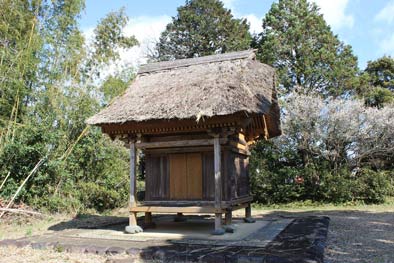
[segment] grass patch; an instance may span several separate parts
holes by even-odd
[[[276,204],[266,205],[255,203],[252,205],[254,209],[263,211],[266,210],[366,210],[379,211],[394,210],[394,197],[387,197],[384,203],[380,204],[366,204],[360,201],[354,202],[349,202],[337,204],[335,203],[330,203],[314,202],[310,200],[303,201],[299,201],[283,204]]]

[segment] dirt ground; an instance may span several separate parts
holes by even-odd
[[[330,217],[330,223],[327,246],[325,252],[325,263],[353,262],[384,263],[394,263],[394,205],[384,206],[342,207],[326,207],[283,210],[254,210],[254,215],[268,218],[283,217],[298,217],[310,215],[324,215]],[[33,250],[29,248],[18,249],[16,248],[0,248],[0,262],[91,262],[104,262],[108,263],[116,259],[123,259],[128,257],[125,255],[112,255],[102,256],[87,254],[78,254],[59,252],[44,250]],[[60,222],[66,222],[71,218],[63,215],[58,215],[44,218],[32,219],[19,223],[15,221],[9,222],[2,222],[0,225],[0,239],[14,238],[38,234],[50,231],[48,230],[51,226]],[[92,224],[92,218],[88,216],[84,216],[77,220],[72,221],[78,224]],[[103,217],[103,220],[112,220],[111,217]],[[97,222],[97,216],[95,216],[93,221]]]
[[[307,212],[300,211],[294,212],[269,212],[267,216],[289,216],[322,215],[330,217],[330,223],[328,235],[327,246],[325,250],[325,262],[328,263],[382,263],[394,263],[394,207],[385,211],[379,210],[377,211],[373,209],[364,211],[354,210],[309,211]]]

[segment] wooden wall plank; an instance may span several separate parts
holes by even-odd
[[[186,199],[187,197],[187,179],[186,175],[187,171],[186,154],[181,153],[183,154],[171,154],[169,155],[170,165],[170,199]]]
[[[203,153],[203,160],[202,164],[203,168],[203,177],[202,181],[203,185],[203,199],[206,200],[214,200],[214,157],[213,152],[214,151],[210,152]]]
[[[202,158],[201,153],[188,153],[187,155],[186,153],[187,159],[187,174],[186,172],[187,178],[187,199],[202,199]]]
[[[158,200],[165,199],[169,197],[169,180],[168,161],[168,157],[165,155],[161,155],[157,156],[146,155],[146,177],[145,196],[145,200]]]

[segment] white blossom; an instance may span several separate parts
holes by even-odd
[[[292,93],[283,102],[283,107],[282,126],[284,135],[276,140],[283,147],[289,147],[296,151],[302,152],[312,158],[323,158],[333,164],[337,164],[347,162],[351,168],[356,168],[363,164],[379,167],[386,161],[394,160],[394,105],[389,105],[381,109],[365,107],[362,101],[358,100],[338,99],[328,99],[324,100],[316,95],[308,95]]]

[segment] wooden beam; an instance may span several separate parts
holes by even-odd
[[[152,155],[156,154],[161,155],[159,154],[179,153],[198,152],[212,152],[213,150],[213,145],[209,146],[205,146],[185,147],[180,147],[166,148],[146,149],[144,150],[145,154],[152,154]]]
[[[164,206],[173,207],[180,206],[178,207],[197,206],[209,206],[214,207],[215,202],[214,201],[196,200],[154,200],[150,201],[142,201],[141,204],[143,206]],[[226,208],[230,206],[231,205],[235,204],[235,201],[234,203],[227,201],[222,201],[221,204],[221,208]]]
[[[253,197],[251,196],[244,196],[246,197],[242,197],[235,199],[233,199],[227,202],[231,205],[235,205],[239,204],[246,203],[253,201]]]
[[[240,143],[233,141],[231,141],[230,144],[231,145],[239,149],[246,151],[249,150],[246,148],[248,147]]]
[[[240,113],[238,114],[232,114],[224,116],[216,116],[202,119],[197,123],[195,119],[179,120],[152,120],[144,122],[127,122],[122,124],[118,123],[104,124],[100,125],[104,133],[116,135],[141,133],[145,135],[150,134],[166,134],[177,133],[202,132],[206,132],[207,129],[212,129],[218,127],[238,127],[245,118],[245,113]]]
[[[199,146],[203,146],[212,145],[212,140],[210,139],[201,139],[197,140],[189,140],[169,141],[150,142],[146,142],[136,143],[136,147],[142,149],[162,148],[171,147],[182,147]],[[218,143],[223,144],[227,143],[227,139],[222,139]]]
[[[230,211],[233,211],[245,208],[249,206],[249,204],[247,203],[241,203],[243,204],[238,204],[230,207],[226,210]]]
[[[202,207],[198,206],[184,207],[173,207],[153,206],[137,206],[133,207],[130,207],[130,212],[135,213],[140,212],[144,212],[165,213],[224,213],[226,209],[217,209],[214,207]]]

